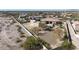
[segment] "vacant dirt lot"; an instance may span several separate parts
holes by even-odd
[[[27,39],[26,38],[25,36],[21,36],[23,35],[18,31],[18,27],[16,21],[15,23],[12,21],[14,20],[9,17],[0,17],[0,50],[3,49],[1,50],[12,49],[10,50],[15,49],[15,50],[18,49],[24,49],[20,47],[22,46],[19,46],[22,44],[20,43],[24,43],[22,42]]]
[[[46,33],[42,35],[39,36],[40,38],[49,43],[52,47],[53,48],[60,45],[62,43],[61,39],[63,36],[64,32],[58,29],[57,31],[56,29],[53,31],[46,31]]]

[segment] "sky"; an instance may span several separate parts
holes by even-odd
[[[0,0],[0,9],[79,9],[78,5],[79,7],[79,1],[77,0]]]

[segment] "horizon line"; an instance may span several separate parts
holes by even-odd
[[[79,9],[0,9],[0,11],[79,11]]]

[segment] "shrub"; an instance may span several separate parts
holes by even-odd
[[[26,41],[25,41],[23,45],[24,49],[31,50],[38,50],[43,48],[42,44],[39,42],[41,41],[35,40],[35,38],[31,36],[32,37],[28,37]]]
[[[67,39],[65,39],[61,46],[57,48],[53,49],[56,50],[70,50],[75,49],[75,46],[74,45],[69,43]]]
[[[16,41],[16,43],[22,42],[23,41],[19,38],[17,38]]]
[[[20,37],[27,37],[25,35],[21,34]]]
[[[43,44],[47,49],[51,49],[51,48],[50,44],[49,44],[41,39],[39,38],[35,39],[35,38],[31,36],[32,37],[28,37],[26,41],[25,41],[23,45],[21,45],[24,49],[29,50],[38,50],[43,49]]]
[[[52,31],[52,27],[49,26],[44,29],[44,30],[48,31]]]

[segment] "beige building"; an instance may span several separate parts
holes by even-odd
[[[41,19],[41,22],[46,24],[48,26],[53,27],[53,25],[58,23],[61,22],[58,18],[45,18]]]

